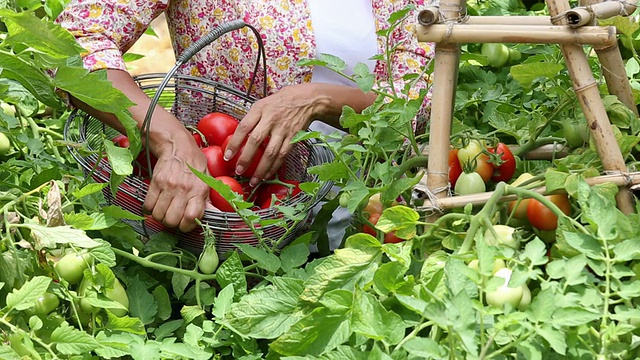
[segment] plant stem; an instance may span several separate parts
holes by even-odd
[[[216,274],[211,274],[207,275],[199,273],[195,270],[187,270],[174,267],[166,265],[160,264],[150,261],[146,258],[142,258],[122,250],[116,248],[112,248],[115,254],[125,258],[133,261],[143,266],[151,268],[162,271],[167,271],[187,276],[196,280],[205,281],[212,280],[216,280]]]

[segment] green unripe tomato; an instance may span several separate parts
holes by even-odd
[[[4,102],[0,102],[0,107],[5,115],[15,117],[15,107],[9,104]]]
[[[486,228],[484,235],[484,239],[487,244],[494,246],[503,245],[516,249],[519,247],[519,238],[515,235],[516,229],[506,225],[497,224],[492,226],[492,228]]]
[[[53,311],[59,306],[60,302],[58,297],[51,293],[47,292],[41,296],[36,300],[34,308],[34,313],[39,316],[46,316]]]
[[[487,292],[485,294],[485,298],[488,305],[500,308],[503,308],[505,304],[509,304],[516,309],[522,299],[524,290],[522,286],[512,288],[508,286],[509,281],[512,274],[511,270],[507,268],[504,268],[497,271],[494,275],[495,276],[503,279],[503,284],[499,286],[496,290]]]
[[[198,267],[201,273],[208,275],[214,273],[217,268],[219,264],[219,257],[216,249],[214,245],[210,245],[205,248],[200,256],[198,263]]]
[[[520,62],[522,58],[522,56],[521,52],[515,49],[511,48],[509,48],[509,54],[508,63],[511,64],[516,64]]]
[[[107,291],[106,294],[107,297],[112,300],[118,302],[123,305],[127,309],[109,309],[113,314],[119,317],[125,316],[127,314],[129,306],[129,300],[126,291],[118,279],[116,278],[114,282],[113,289]]]
[[[339,202],[340,207],[345,208],[347,208],[350,200],[351,200],[351,194],[347,192],[345,192],[340,195]]]
[[[60,277],[73,285],[78,284],[82,279],[84,270],[88,268],[91,255],[86,252],[79,254],[71,252],[62,257],[55,263],[54,268]]]
[[[518,310],[523,311],[530,305],[532,299],[531,292],[527,285],[525,283],[523,286],[522,284],[523,293],[522,297],[517,307]]]
[[[11,147],[11,143],[9,139],[4,133],[0,132],[0,156],[4,156],[5,155],[10,151]]]
[[[481,48],[481,54],[487,57],[488,63],[490,67],[497,68],[501,67],[506,64],[509,59],[509,48],[505,45],[501,43],[484,43]]]
[[[562,132],[563,136],[566,140],[567,144],[572,147],[581,147],[588,141],[589,137],[589,130],[585,122],[574,122],[566,121],[562,123]]]

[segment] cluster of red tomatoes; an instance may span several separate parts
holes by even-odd
[[[374,228],[382,214],[384,208],[381,202],[380,198],[380,194],[373,194],[369,199],[366,205],[362,211],[363,215],[368,217],[368,221],[373,227],[368,224],[364,224],[362,230],[363,232],[371,235],[372,236],[377,237],[378,230]],[[383,233],[384,243],[398,243],[404,240],[400,238],[393,232]]]
[[[278,173],[280,180],[265,180],[254,188],[249,186],[249,180],[253,175],[264,153],[264,143],[259,146],[251,162],[241,176],[236,175],[235,171],[238,158],[241,151],[228,161],[224,161],[224,152],[239,123],[237,119],[227,114],[214,112],[201,117],[192,133],[195,141],[207,159],[207,167],[209,175],[229,186],[231,190],[243,196],[244,200],[252,202],[260,209],[268,208],[274,205],[274,201],[282,201],[300,193],[299,181],[284,178],[286,173],[283,166]],[[133,162],[133,175],[137,176],[148,182],[149,173],[147,165],[146,151],[143,150]],[[213,188],[210,191],[210,199],[212,204],[221,211],[228,212],[235,211],[230,203]],[[116,145],[122,147],[129,147],[129,139],[123,135],[117,135],[113,140]],[[157,160],[152,154],[150,160],[152,169]]]
[[[465,195],[484,192],[487,191],[487,184],[493,183],[497,183],[502,181],[507,182],[512,178],[516,171],[516,161],[514,156],[510,149],[505,144],[500,142],[495,146],[486,146],[479,140],[475,139],[471,139],[466,145],[460,148],[454,148],[449,151],[448,166],[448,175],[451,186],[457,195]]]

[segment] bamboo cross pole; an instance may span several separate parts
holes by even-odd
[[[590,69],[587,57],[582,47],[577,44],[561,44],[560,46],[578,99],[584,114],[598,153],[605,170],[626,173],[627,169],[605,109],[596,82]],[[569,8],[568,0],[546,0],[552,21],[556,25],[566,25],[566,19],[562,16]],[[621,189],[616,196],[619,209],[625,214],[634,213],[632,193],[628,189]]]
[[[437,199],[436,203],[415,208],[419,211],[423,211],[429,213],[435,210],[446,210],[464,207],[468,204],[475,206],[479,206],[485,204],[494,192],[485,192],[476,194],[466,195]],[[627,188],[631,185],[636,185],[640,184],[640,172],[636,172],[623,175],[606,175],[584,179],[591,186],[608,183],[612,183],[623,189]],[[517,199],[517,195],[505,195],[499,199],[502,202],[512,201]],[[530,189],[541,194],[548,194],[545,187]]]

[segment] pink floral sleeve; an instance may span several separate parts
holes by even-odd
[[[122,54],[127,51],[144,32],[152,21],[167,8],[169,0],[141,0],[119,1],[81,0],[73,0],[60,15],[56,21],[74,35],[80,45],[87,49],[88,54],[83,58],[85,67],[92,71],[104,68],[126,70],[125,64],[122,58]]]

